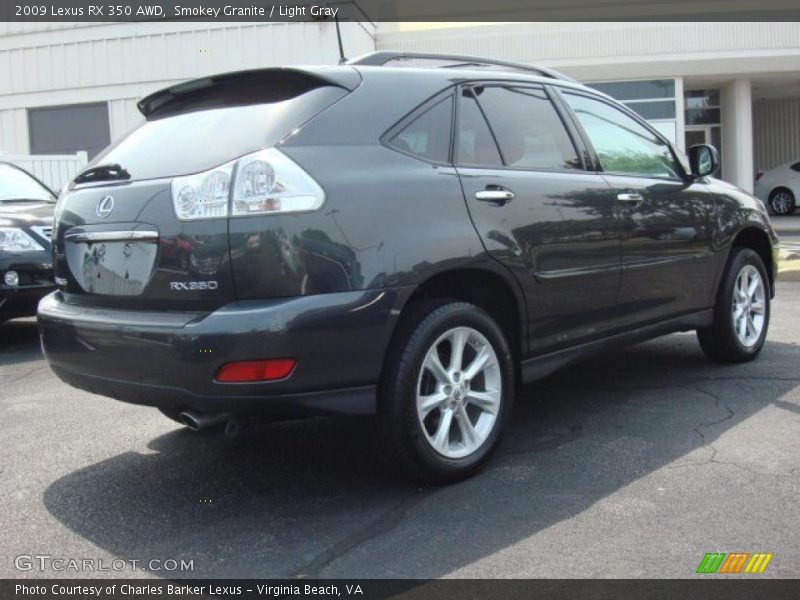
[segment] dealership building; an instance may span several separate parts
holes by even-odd
[[[721,178],[752,191],[755,173],[800,158],[800,22],[646,23],[521,23],[412,25],[388,23],[341,23],[345,53],[351,57],[377,50],[386,50],[478,55],[503,60],[549,66],[596,87],[626,103],[681,148],[704,141],[720,147],[722,158]],[[89,158],[142,120],[135,103],[145,94],[180,81],[218,72],[288,64],[335,64],[339,57],[335,25],[330,21],[285,23],[216,23],[188,22],[92,23],[0,23],[0,153],[10,156],[86,153]]]

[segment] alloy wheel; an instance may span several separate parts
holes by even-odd
[[[418,418],[428,444],[438,453],[448,458],[463,458],[476,452],[489,438],[498,420],[502,398],[502,379],[500,365],[496,352],[486,337],[475,329],[468,327],[454,327],[438,337],[428,350],[422,363],[417,384],[416,405]]]
[[[793,210],[793,199],[790,193],[786,191],[779,191],[774,194],[770,200],[771,206],[774,212],[779,215],[785,215],[789,213]]]
[[[752,265],[745,265],[739,273],[733,288],[732,309],[734,330],[738,339],[742,345],[749,348],[755,345],[759,340],[766,321],[766,295],[764,281],[758,269]]]

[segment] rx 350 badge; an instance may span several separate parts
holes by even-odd
[[[182,282],[172,281],[169,285],[170,289],[174,291],[183,291],[214,290],[218,290],[218,282],[214,280],[207,281],[198,281]]]

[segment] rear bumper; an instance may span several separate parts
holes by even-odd
[[[176,410],[192,409],[204,412],[259,413],[290,415],[313,414],[372,414],[375,410],[375,388],[389,340],[401,308],[411,291],[408,287],[257,301],[234,302],[206,315],[197,313],[111,310],[67,304],[58,291],[44,298],[39,305],[39,326],[44,353],[56,375],[73,386],[124,401]],[[276,382],[231,384],[214,382],[214,376],[221,365],[232,361],[292,357],[298,362],[290,377]]]

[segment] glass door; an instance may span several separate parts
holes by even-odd
[[[721,152],[721,128],[717,125],[687,125],[685,128],[685,147],[687,151],[692,146],[698,144],[711,144]],[[721,178],[721,168],[715,173],[715,177]]]
[[[693,128],[686,127],[685,136],[685,146],[687,149],[694,145],[701,144],[706,144],[710,143],[710,136],[709,127]]]

